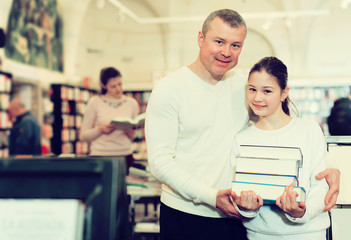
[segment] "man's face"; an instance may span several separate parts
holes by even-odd
[[[207,72],[207,74],[211,75],[213,79],[220,80],[223,75],[228,71],[236,66],[238,62],[238,59],[242,49],[246,35],[246,29],[244,25],[243,25],[238,28],[233,28],[228,24],[218,17],[216,17],[210,24],[210,26],[205,37],[201,31],[198,37],[198,42],[200,49],[200,59],[202,64]]]
[[[16,110],[14,104],[10,103],[7,109],[7,111],[11,118],[12,117],[16,117]]]

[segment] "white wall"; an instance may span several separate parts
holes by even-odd
[[[161,27],[157,25],[142,25],[138,24],[126,17],[123,22],[119,21],[117,9],[106,2],[105,8],[101,10],[96,8],[95,4],[92,3],[87,10],[83,19],[84,24],[80,30],[80,38],[78,48],[78,54],[79,74],[85,76],[92,78],[94,84],[98,86],[98,79],[101,68],[109,66],[113,66],[120,70],[123,76],[124,82],[151,82],[152,75],[152,71],[165,69],[164,45],[164,41]],[[133,8],[140,7],[137,2]],[[145,14],[149,13],[144,9]]]

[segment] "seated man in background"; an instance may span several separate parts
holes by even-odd
[[[8,111],[10,118],[13,122],[13,126],[10,132],[9,139],[9,156],[18,155],[41,155],[40,131],[40,127],[36,118],[27,110],[25,104],[19,98],[15,98],[10,101],[8,108]]]

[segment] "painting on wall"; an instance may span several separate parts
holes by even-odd
[[[7,39],[5,49],[5,54],[8,59],[43,68],[56,71],[63,72],[63,53],[62,18],[58,8],[58,0],[13,0],[11,10],[9,15],[7,33]]]

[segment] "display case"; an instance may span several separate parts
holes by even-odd
[[[14,208],[16,203],[26,200],[20,209],[11,209],[16,213],[5,219],[1,219],[2,224],[1,237],[6,233],[11,233],[12,238],[3,239],[73,239],[61,237],[65,228],[63,223],[57,221],[57,210],[66,212],[66,222],[76,222],[69,219],[75,214],[69,213],[70,209],[52,209],[54,214],[50,215],[52,211],[48,211],[44,205],[48,201],[61,202],[77,200],[84,205],[83,214],[76,215],[83,223],[83,238],[74,238],[74,239],[130,240],[130,229],[127,216],[128,202],[125,183],[126,166],[124,157],[100,157],[82,156],[70,158],[69,157],[51,157],[9,158],[0,162],[0,205],[4,205],[2,200],[9,200]],[[34,202],[40,202],[37,214],[29,213],[28,208],[32,208]],[[2,211],[2,217],[6,216],[6,211]]]

